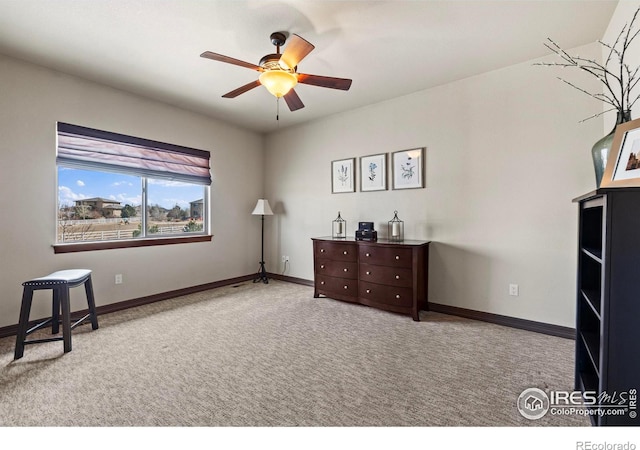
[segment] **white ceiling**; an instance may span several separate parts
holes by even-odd
[[[550,36],[565,49],[594,42],[602,37],[618,1],[588,1],[556,0],[442,1],[232,0],[0,0],[0,53],[172,104],[259,132],[266,132],[389,99],[549,54],[543,43]],[[260,86],[234,99],[220,98],[226,93],[257,78],[258,73],[249,69],[198,57],[206,50],[257,64],[262,56],[276,51],[268,38],[274,30],[298,34],[317,47],[297,66],[300,72],[353,79],[353,86],[347,92],[300,84],[296,90],[306,107],[291,113],[282,100],[280,107],[280,124],[276,123],[276,99]]]

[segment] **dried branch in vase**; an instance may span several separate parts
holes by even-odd
[[[630,111],[635,103],[640,99],[640,93],[633,98],[631,93],[640,80],[640,67],[631,68],[626,61],[627,51],[634,40],[639,34],[640,30],[634,30],[634,25],[640,11],[640,7],[634,14],[630,23],[625,25],[618,35],[613,45],[598,40],[598,42],[609,51],[604,63],[600,63],[592,59],[571,56],[550,38],[544,45],[560,57],[561,62],[547,62],[535,63],[534,65],[579,69],[597,78],[604,86],[603,92],[593,94],[560,77],[558,79],[581,92],[612,106],[612,108],[584,119],[585,120],[597,117],[609,111],[616,111],[621,112]]]

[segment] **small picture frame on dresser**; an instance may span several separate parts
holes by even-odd
[[[332,193],[344,193],[355,192],[355,158],[349,158],[345,159],[331,161],[331,167],[332,175],[331,179],[332,187]]]
[[[424,188],[424,160],[425,148],[416,148],[412,149],[393,152],[391,156],[393,183],[392,187],[394,190],[403,189]]]
[[[640,119],[636,119],[616,126],[614,137],[603,176],[599,187],[636,187],[640,186]]]

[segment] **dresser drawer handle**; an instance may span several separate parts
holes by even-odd
[[[398,276],[397,274],[395,277],[396,280],[399,280],[400,278],[399,274]]]
[[[344,272],[348,272],[348,268],[344,268],[343,270]]]
[[[322,248],[321,250],[320,248],[320,252],[323,253],[326,251]]]
[[[323,285],[326,283],[323,281],[321,281],[320,284]]]
[[[400,295],[398,293],[396,296],[396,299],[400,299]]]
[[[368,253],[365,254],[366,257],[370,257],[370,254]]]
[[[371,273],[372,272],[368,271],[367,270],[366,275],[370,275]]]
[[[371,293],[371,291],[372,290],[368,289],[367,288],[366,293]]]
[[[348,286],[346,285],[345,284],[344,289],[348,289]]]
[[[400,259],[400,256],[395,256],[395,259],[398,260]]]
[[[326,267],[323,265],[321,265],[320,268],[323,269]]]
[[[344,251],[343,254],[346,255],[349,253],[346,251]]]

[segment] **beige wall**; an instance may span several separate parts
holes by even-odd
[[[432,240],[429,296],[433,302],[565,326],[574,327],[576,259],[577,208],[570,200],[596,187],[589,154],[592,144],[602,136],[602,119],[577,123],[600,109],[599,103],[559,82],[553,68],[533,66],[531,61],[271,134],[266,138],[266,194],[279,213],[268,222],[268,270],[282,272],[281,255],[291,256],[287,275],[312,280],[313,273],[311,237],[331,234],[331,222],[339,210],[348,223],[348,235],[353,235],[359,221],[374,221],[380,235],[386,235],[386,224],[396,209],[405,223],[405,237]],[[330,176],[331,160],[426,146],[426,189],[331,195]],[[587,58],[599,56],[599,47],[595,43],[575,50]],[[508,284],[519,283],[520,296],[508,296]],[[598,87],[586,79],[586,89]]]
[[[250,213],[256,201],[263,193],[263,139],[260,135],[242,130],[181,109],[4,57],[0,57],[0,210],[4,213],[0,225],[0,254],[3,260],[0,275],[0,327],[17,323],[21,293],[21,281],[61,269],[79,267],[93,269],[97,304],[102,305],[249,274],[257,270],[259,258],[259,223]],[[213,242],[55,255],[51,246],[55,238],[56,190],[55,139],[56,121],[61,121],[210,151],[213,181],[211,192]],[[40,291],[34,305],[32,318],[45,316],[51,306],[47,296]],[[76,288],[72,301],[80,308],[84,298]],[[124,274],[124,284],[115,286],[113,279],[116,273]]]
[[[577,210],[571,199],[594,188],[589,149],[602,134],[603,119],[577,122],[599,110],[601,105],[557,81],[553,69],[532,66],[531,61],[271,134],[265,138],[185,110],[0,56],[0,188],[0,205],[7,219],[0,223],[0,252],[3,262],[0,274],[0,327],[17,323],[22,280],[63,268],[84,267],[94,269],[97,301],[101,305],[253,273],[259,256],[259,221],[248,214],[265,191],[277,215],[266,218],[268,271],[282,273],[281,254],[292,259],[285,275],[312,280],[311,237],[330,234],[331,222],[339,210],[348,222],[348,233],[353,235],[358,221],[374,221],[382,236],[396,208],[405,223],[407,238],[432,239],[430,299],[434,302],[566,326],[574,326],[576,227]],[[52,245],[55,231],[55,125],[58,120],[212,151],[213,179],[211,195],[213,242],[182,245],[53,255]],[[331,195],[330,164],[332,160],[411,148],[426,146],[426,189]],[[595,43],[575,50],[584,56],[596,57],[601,49]],[[508,296],[508,283],[520,284],[519,297]],[[49,301],[42,301],[33,315],[46,315]],[[114,274],[124,273],[124,285],[114,285]],[[597,88],[592,80],[585,79],[582,87]],[[73,301],[81,307],[83,296],[76,294]]]

